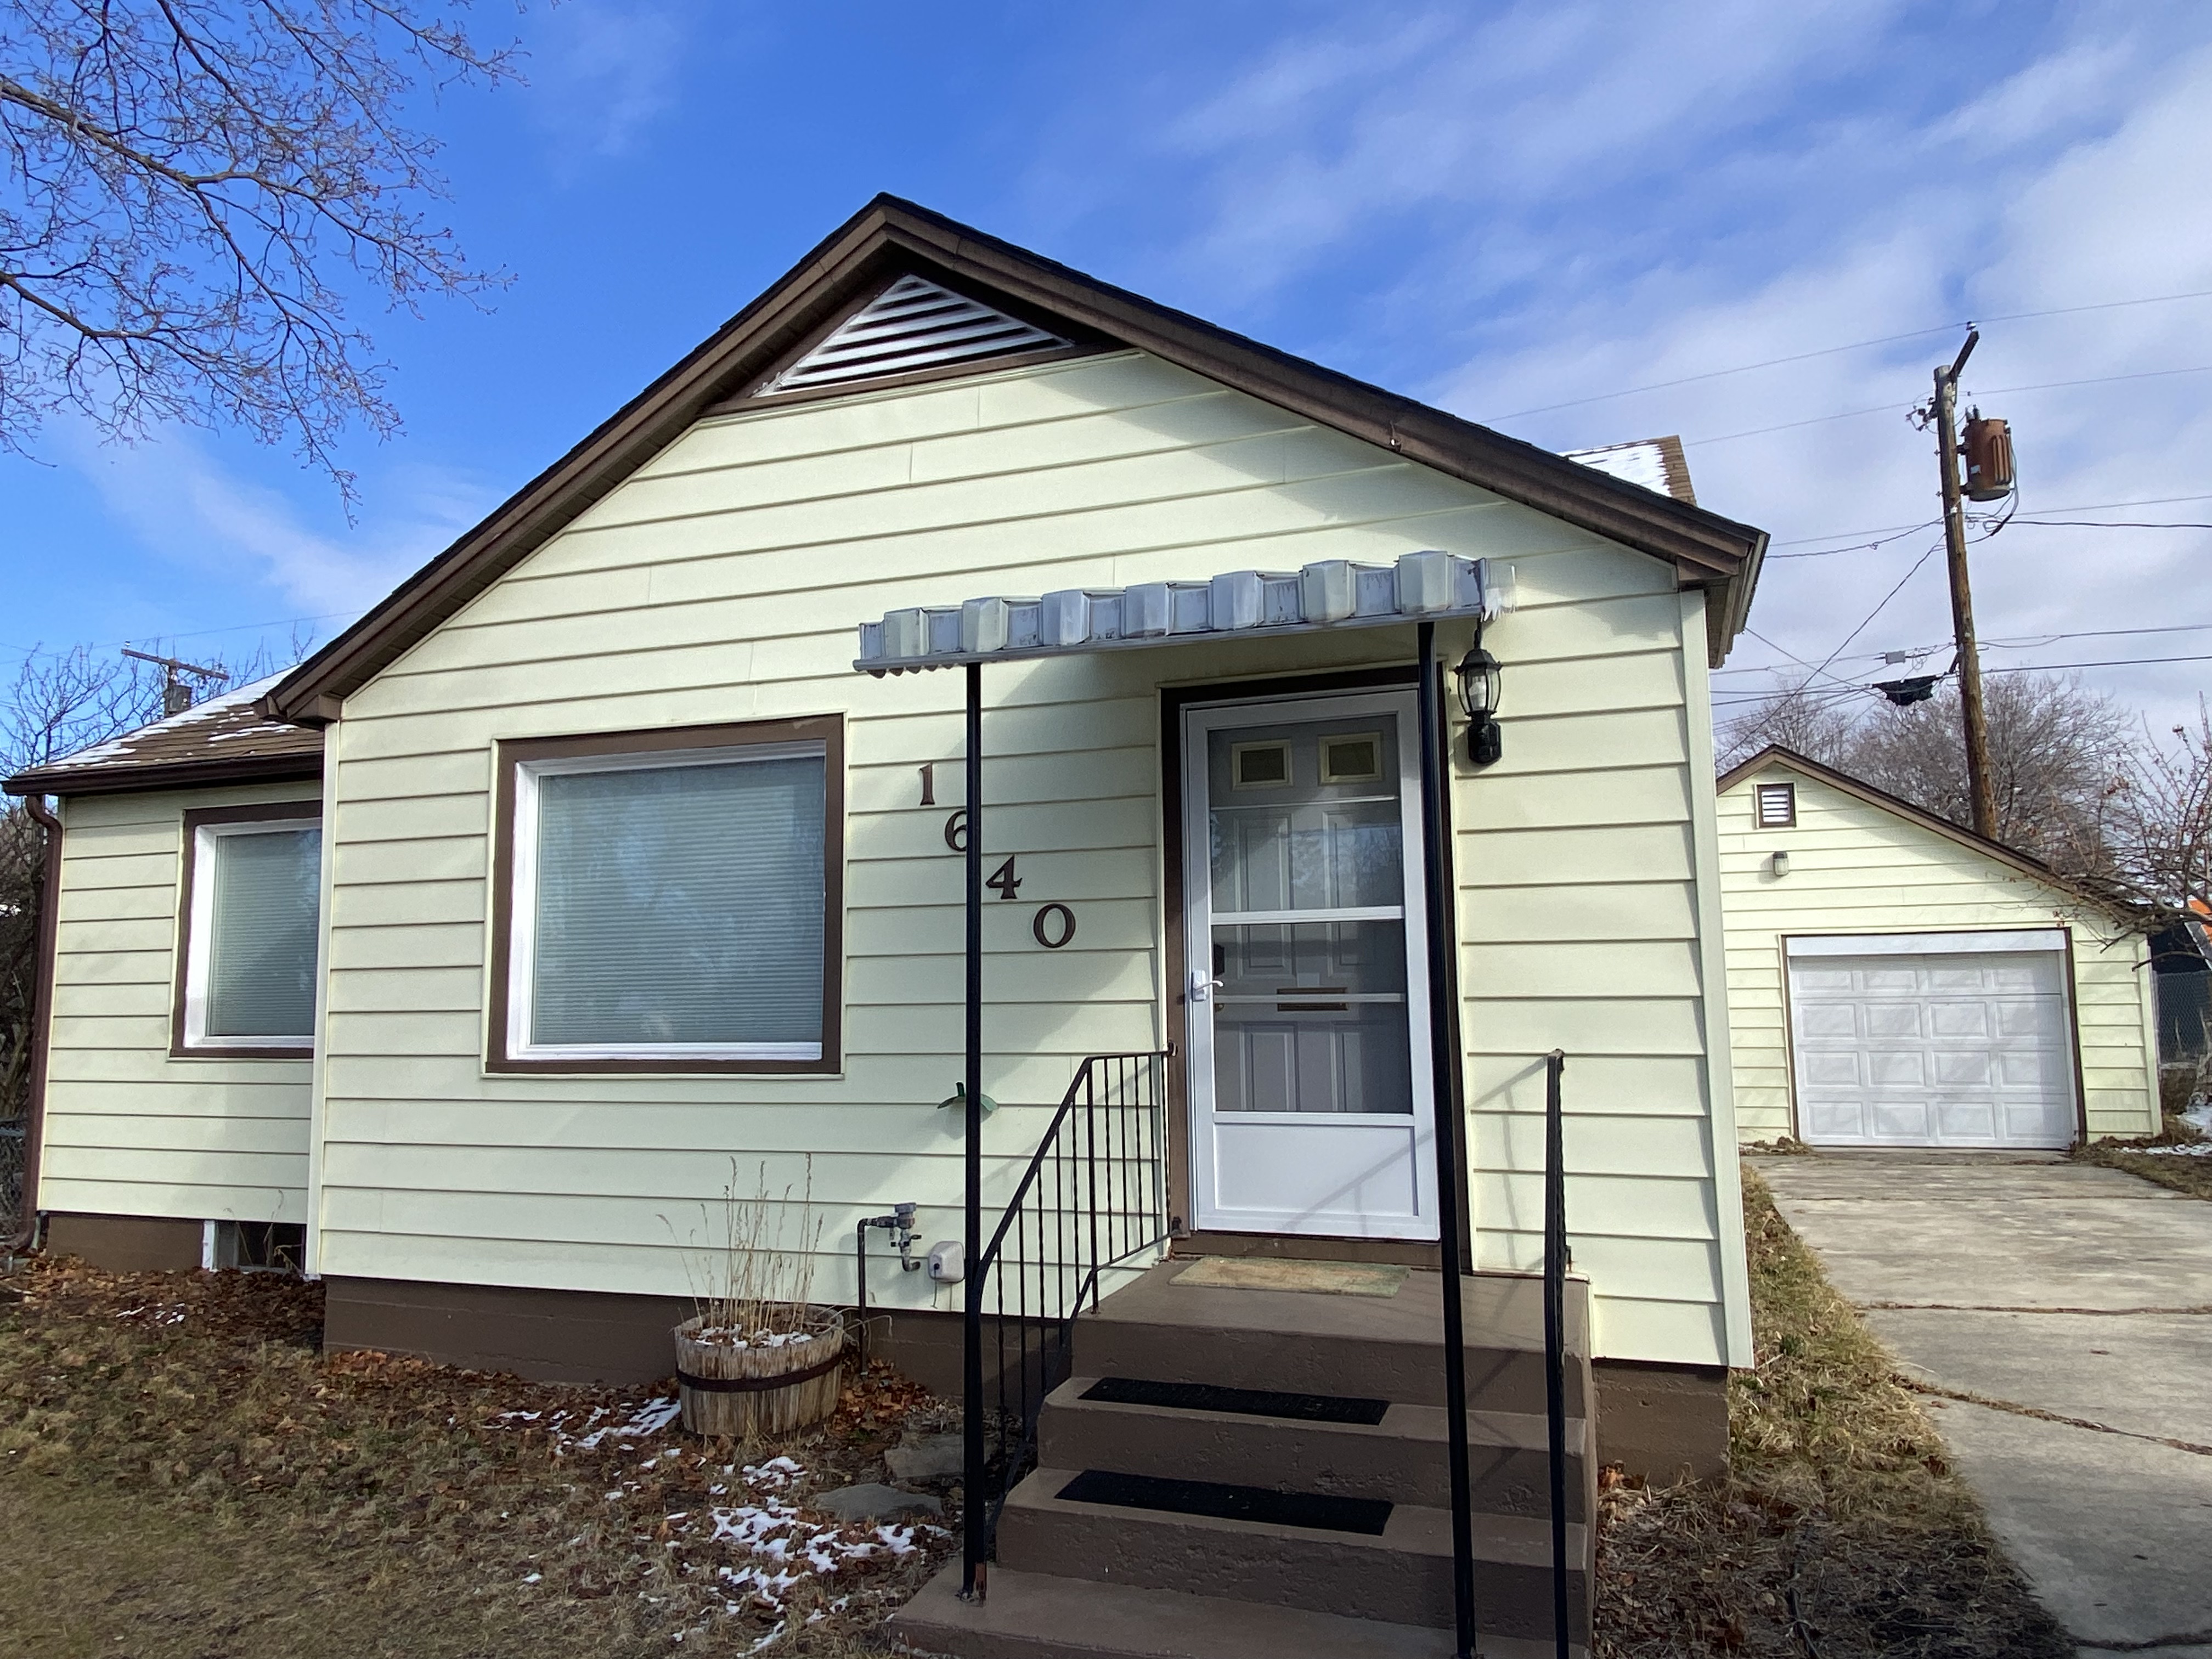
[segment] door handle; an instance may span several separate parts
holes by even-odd
[[[1223,981],[1206,974],[1204,969],[1194,969],[1189,973],[1188,998],[1194,1003],[1209,1000],[1213,991],[1220,988]]]

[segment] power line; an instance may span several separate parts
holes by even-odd
[[[1948,332],[1975,325],[1964,321],[1802,353],[1555,404],[1489,418],[1504,421],[1771,368]],[[2026,320],[2128,307],[2212,296],[2212,289],[1986,318],[1981,320],[1989,323]]]
[[[1684,447],[1706,446],[1846,419],[1892,411],[1911,413],[1918,404],[1887,404],[1881,406],[1834,414],[1711,437],[1681,439]],[[2059,388],[2074,387],[2166,376],[2212,373],[2212,364],[2177,369],[2138,372],[2027,386],[1977,390],[1972,395],[1978,398]]]
[[[2212,500],[2212,493],[2134,500],[2035,509],[2042,514],[2063,514],[2116,509],[2151,505],[2176,504]],[[1809,543],[1838,540],[1843,538],[1897,532],[1899,537],[1934,525],[1941,520],[1930,520],[1920,525],[1904,526],[1874,526],[1823,535],[1802,537],[1771,544],[1774,546],[1802,546]],[[1827,556],[1828,553],[1816,552],[1807,554],[1769,554],[1768,558]],[[1858,550],[1856,545],[1827,550],[1831,553]]]
[[[1485,418],[1486,423],[1514,419],[1723,377],[1950,332],[1976,325],[1970,320],[1832,347],[1697,374]],[[2137,306],[2212,297],[2212,289],[2158,296],[2152,296],[1978,319],[1984,324],[2036,319]]]
[[[2151,665],[2165,664],[2212,661],[2212,653],[2144,659],[2117,659],[2069,663],[2017,665],[1984,671],[1989,672],[2050,672],[2094,667]]]
[[[2124,637],[2194,631],[2212,631],[2212,621],[2204,623],[2165,625],[2141,628],[2070,630],[1981,641],[1986,649],[2033,650],[2063,641],[2101,637]],[[1893,657],[1915,660],[1942,649],[1947,641],[1889,653],[1869,653],[1836,659],[1848,662],[1875,661],[1888,662]],[[1779,672],[1784,665],[1771,664],[1710,671],[1713,676]],[[1744,629],[1801,665],[1809,665],[1767,637],[1748,629]]]
[[[2016,520],[2008,522],[2052,527],[2093,527],[2168,529],[2212,529],[2212,522],[2190,521],[2129,521]]]

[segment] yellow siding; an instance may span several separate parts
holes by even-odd
[[[2100,907],[1909,819],[1778,763],[1737,783],[1718,799],[1738,1133],[1747,1141],[1795,1133],[1782,951],[1784,935],[2065,927],[2071,931],[2074,989],[2082,1084],[2091,1136],[2142,1134],[2157,1130],[2146,942]],[[1798,824],[1790,830],[1759,830],[1754,823],[1755,786],[1760,778],[1796,781]],[[1768,861],[1776,850],[1790,853],[1789,874],[1776,878]]]
[[[956,1234],[960,1139],[942,1100],[960,1073],[960,865],[941,840],[947,805],[919,807],[917,767],[934,761],[939,803],[960,800],[961,678],[950,672],[875,680],[852,672],[855,623],[906,604],[1444,549],[1512,562],[1522,608],[1490,635],[1508,664],[1506,760],[1457,784],[1456,847],[1479,1258],[1486,1267],[1528,1267],[1540,1248],[1543,1054],[1567,1048],[1577,1262],[1595,1278],[1602,1352],[1715,1364],[1742,1323],[1733,1191],[1716,1177],[1694,846],[1711,755],[1706,711],[1686,701],[1685,660],[1702,665],[1702,613],[1662,564],[1133,352],[705,421],[349,701],[333,732],[319,1260],[323,1273],[669,1293],[696,1281],[723,1188],[799,1180],[805,1157],[826,1220],[818,1293],[849,1297],[853,1219],[911,1198],[931,1239]],[[493,743],[502,738],[830,713],[848,720],[846,1058],[836,1078],[490,1076],[482,1066]],[[1411,659],[1409,627],[1009,665],[987,671],[987,852],[1019,856],[1023,903],[986,907],[986,1091],[1006,1105],[988,1121],[988,1179],[1000,1197],[1084,1054],[1158,1046],[1165,1035],[1159,750],[1162,686]],[[1064,951],[1039,950],[1029,918],[1048,899],[1074,905],[1080,931]],[[885,1273],[872,1294],[921,1297],[927,1287]]]
[[[64,802],[64,854],[40,1201],[45,1210],[185,1218],[301,1222],[307,1218],[310,1061],[170,1057],[184,813],[191,809],[316,799],[318,785],[304,783],[81,798]]]

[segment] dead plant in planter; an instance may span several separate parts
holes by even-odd
[[[696,1434],[742,1440],[787,1433],[829,1418],[838,1403],[849,1337],[841,1310],[815,1305],[811,1290],[823,1224],[811,1202],[812,1158],[807,1158],[803,1184],[772,1193],[763,1162],[754,1193],[741,1198],[736,1162],[722,1199],[720,1242],[706,1252],[703,1270],[693,1276],[694,1315],[674,1331],[684,1423]]]

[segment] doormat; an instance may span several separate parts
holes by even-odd
[[[1389,1402],[1385,1400],[1247,1389],[1212,1385],[1172,1382],[1138,1378],[1110,1377],[1097,1381],[1080,1396],[1085,1400],[1180,1410],[1261,1416],[1314,1422],[1379,1425],[1387,1415]]]
[[[1404,1265],[1263,1257],[1206,1256],[1200,1259],[1170,1281],[1178,1286],[1272,1291],[1386,1297],[1395,1296],[1411,1270]]]
[[[1394,1507],[1390,1501],[1292,1492],[1086,1469],[1063,1486],[1055,1496],[1067,1501],[1259,1522],[1277,1526],[1382,1536]]]

